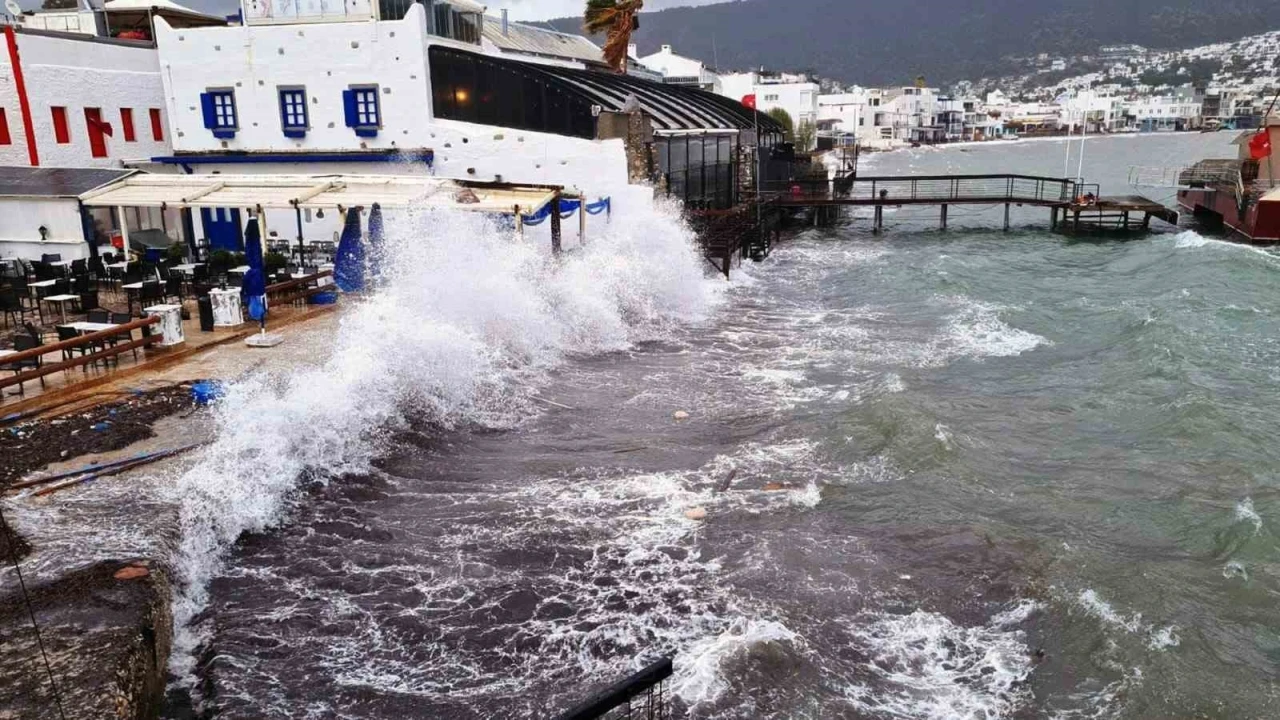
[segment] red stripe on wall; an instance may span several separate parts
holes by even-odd
[[[29,100],[27,95],[15,33],[12,25],[6,25],[4,29],[16,90],[18,96],[26,141],[31,166],[39,166],[39,159],[34,128]]]

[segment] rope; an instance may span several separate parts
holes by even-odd
[[[61,697],[58,689],[33,608],[20,567],[15,541],[12,533],[2,511],[0,511],[0,527],[3,527],[10,554],[20,585],[25,602],[49,679],[59,713],[59,717],[66,720]]]

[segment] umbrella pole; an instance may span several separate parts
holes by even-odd
[[[298,247],[299,257],[299,268],[305,266],[305,248],[303,234],[303,224],[302,211],[295,200],[294,203],[296,216]]]

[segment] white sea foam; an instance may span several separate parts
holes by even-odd
[[[1261,516],[1256,511],[1251,497],[1246,497],[1236,505],[1234,516],[1235,521],[1240,522],[1248,522],[1252,524],[1254,529],[1255,534],[1261,531],[1263,523]]]
[[[1111,604],[1104,600],[1092,589],[1088,589],[1078,594],[1077,603],[1085,612],[1101,621],[1106,625],[1129,634],[1147,637],[1147,647],[1156,651],[1161,651],[1178,646],[1180,642],[1175,625],[1161,627],[1143,622],[1142,613],[1125,614],[1115,609]]]
[[[1207,248],[1216,250],[1245,252],[1261,256],[1270,261],[1280,261],[1280,257],[1268,250],[1243,243],[1205,237],[1193,231],[1188,230],[1177,234],[1173,237],[1174,247],[1181,250]]]
[[[718,700],[729,688],[726,678],[725,666],[740,659],[754,648],[767,643],[783,643],[793,647],[802,646],[803,642],[797,635],[779,622],[768,620],[739,620],[723,633],[704,638],[694,643],[676,657],[673,690],[689,708]]]
[[[521,243],[476,214],[429,211],[387,216],[389,280],[383,289],[343,309],[340,325],[319,365],[283,376],[256,376],[233,385],[216,409],[217,439],[174,484],[173,498],[180,509],[182,536],[172,562],[178,577],[174,609],[176,634],[171,670],[189,682],[200,637],[190,622],[206,604],[208,582],[220,572],[225,551],[241,534],[264,531],[283,521],[299,483],[308,475],[320,481],[367,468],[383,430],[414,416],[447,426],[469,423],[507,427],[529,413],[528,395],[542,372],[569,354],[613,350],[662,331],[668,324],[700,318],[713,304],[716,283],[706,280],[690,235],[671,208],[635,209],[587,246],[558,261],[532,243]]]
[[[1008,308],[966,299],[961,301],[960,310],[950,317],[943,339],[943,355],[951,357],[959,356],[976,358],[989,357],[1009,357],[1018,355],[1050,342],[1045,338],[1027,331],[1011,327],[1000,318],[1000,313]]]
[[[940,614],[918,610],[908,615],[876,614],[852,633],[872,657],[866,668],[877,680],[875,688],[857,684],[847,689],[844,696],[856,709],[877,716],[926,720],[985,719],[1009,716],[1028,701],[1031,693],[1024,683],[1032,671],[1030,653],[1021,630],[1016,627],[1038,609],[1036,603],[1022,602],[994,617],[986,626],[965,627]]]

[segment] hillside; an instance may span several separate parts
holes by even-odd
[[[1010,75],[1024,70],[1022,58],[1040,53],[1080,55],[1112,43],[1134,43],[1153,48],[1182,48],[1235,39],[1253,33],[1280,28],[1280,0],[1221,0],[1212,4],[1193,0],[1069,0],[1058,2],[1018,0],[898,0],[888,3],[853,3],[848,0],[744,0],[717,5],[672,9],[643,14],[636,39],[642,55],[655,51],[662,44],[672,44],[679,53],[697,57],[725,69],[745,69],[762,65],[778,69],[809,70],[843,81],[877,85],[903,84],[922,74],[934,85],[961,79]],[[581,32],[581,21],[576,17],[552,22],[566,31]]]

